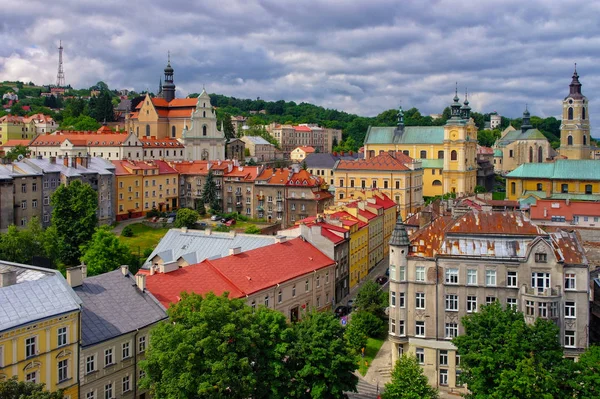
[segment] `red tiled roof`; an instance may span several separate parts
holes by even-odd
[[[330,229],[326,228],[322,228],[321,231],[321,235],[329,240],[335,244],[337,244],[344,241],[344,236],[340,237],[340,236],[332,232]]]
[[[184,291],[202,294],[213,292],[218,295],[224,292],[230,292],[230,298],[240,298],[312,272],[336,263],[309,243],[300,238],[296,238],[285,242],[275,244],[213,260],[206,260],[200,263],[181,268],[169,273],[158,273],[151,275],[145,270],[138,272],[146,275],[146,287],[162,303],[166,306],[179,300],[180,293]]]
[[[521,235],[538,235],[542,231],[529,220],[525,219],[521,213],[513,212],[484,212],[486,213],[471,212],[456,218],[452,226],[448,229],[448,233],[473,234]]]
[[[190,161],[172,162],[171,166],[175,169],[181,174],[195,174],[208,175],[208,161],[197,160],[195,161]]]
[[[151,161],[158,166],[159,174],[178,174],[177,170],[170,166],[166,161],[160,160],[154,160],[156,161]]]
[[[576,234],[562,231],[549,234],[554,245],[555,251],[558,250],[558,259],[562,258],[566,265],[579,265],[588,263],[585,255],[585,251],[580,244]]]
[[[477,153],[480,154],[485,154],[490,155],[494,153],[494,151],[492,148],[478,145],[477,148]]]
[[[286,185],[291,186],[303,186],[312,187],[319,186],[322,182],[320,178],[312,175],[306,170],[300,170],[299,172],[293,173]]]
[[[294,130],[300,132],[312,132],[311,128],[307,126],[293,126]],[[299,147],[302,148],[313,148],[311,147]],[[313,150],[314,152],[314,147]]]
[[[549,200],[540,199],[534,204],[530,205],[530,215],[532,220],[545,220],[550,221],[553,216],[564,216],[566,221],[571,222],[575,215],[584,216],[600,217],[600,203],[588,201],[571,201],[567,204],[565,200]]]
[[[29,146],[32,140],[30,139],[12,139],[14,140],[9,140],[4,143],[3,146],[4,147],[14,147],[18,145],[25,146]]]
[[[383,153],[369,159],[345,160],[340,160],[336,168],[340,170],[375,170],[398,171],[403,171],[410,170],[410,168],[406,166],[406,163],[412,163],[413,159],[401,153],[397,153],[393,156],[388,153]]]
[[[432,257],[436,255],[440,245],[444,240],[446,228],[452,221],[452,216],[442,216],[435,219],[434,221],[423,228],[417,231],[410,237],[411,247],[408,255],[414,255],[426,257]]]
[[[395,208],[397,204],[392,200],[384,193],[379,193],[379,195],[374,195],[373,198],[375,198],[377,204],[382,206],[385,209]]]
[[[286,169],[276,169],[266,168],[260,175],[256,180],[267,180],[268,184],[275,185],[275,184],[280,185],[285,185],[288,181],[289,176],[292,170]]]
[[[116,132],[106,133],[99,133],[91,131],[86,131],[82,132],[76,131],[58,131],[60,132],[48,133],[39,135],[31,142],[30,146],[54,146],[61,145],[65,140],[69,140],[72,143],[78,145],[101,146],[118,146],[122,145],[129,135],[129,133],[120,133]]]
[[[140,137],[139,140],[141,141],[144,148],[184,148],[183,144],[178,141],[178,140],[170,138],[157,139],[153,137],[150,138],[146,137]]]

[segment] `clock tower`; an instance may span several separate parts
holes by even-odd
[[[582,85],[579,81],[579,77],[575,65],[575,69],[570,86],[570,91],[567,97],[563,101],[560,148],[559,149],[560,155],[570,159],[590,159],[591,155],[590,144],[590,131],[588,107],[588,102],[586,97],[582,95],[581,90]]]

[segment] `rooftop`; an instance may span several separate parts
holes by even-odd
[[[595,180],[600,180],[600,176],[597,172],[600,168],[600,160],[579,160],[559,159],[551,163],[531,163],[523,164],[505,176],[508,178],[533,178],[554,179],[577,180],[586,180],[590,181]]]
[[[412,163],[413,159],[401,153],[397,152],[393,155],[385,152],[368,159],[359,159],[352,161],[340,160],[335,167],[336,170],[376,170],[399,171],[411,170],[406,164]]]
[[[442,144],[444,139],[444,126],[439,126],[424,127],[420,126],[405,126],[402,134],[400,134],[396,127],[376,127],[370,126],[367,131],[364,144],[438,144]]]

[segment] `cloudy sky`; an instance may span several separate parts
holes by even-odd
[[[63,40],[65,80],[75,87],[88,87],[101,79],[111,87],[155,91],[170,50],[178,96],[200,91],[204,84],[208,91],[244,98],[261,98],[269,100],[305,101],[370,117],[400,104],[406,109],[415,106],[425,113],[439,113],[451,99],[457,80],[461,98],[467,87],[472,108],[480,112],[497,111],[509,117],[520,117],[526,102],[534,115],[558,117],[576,61],[585,95],[592,101],[591,117],[593,126],[600,118],[599,104],[595,94],[600,87],[600,1],[562,0],[438,0],[222,0],[218,1],[154,0],[124,2],[120,0],[3,0],[0,27],[0,80],[16,79],[48,84],[56,81],[58,40]],[[594,129],[594,136],[600,136],[600,129]]]

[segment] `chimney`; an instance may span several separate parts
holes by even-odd
[[[287,241],[287,237],[282,235],[279,235],[275,237],[276,243],[283,243]]]
[[[66,167],[70,166],[68,164],[69,159],[68,155],[65,154],[63,158],[63,165]]]
[[[91,156],[90,158],[89,152],[87,155],[81,158],[81,164],[83,167],[84,168],[89,168],[90,160]]]
[[[229,248],[229,255],[236,255],[241,253],[241,247],[232,247],[234,248]]]
[[[422,211],[419,218],[419,228],[421,228],[427,225],[431,222],[432,216],[432,215],[431,211]]]
[[[129,272],[128,265],[121,265],[121,271],[124,276],[127,276]]]
[[[81,166],[82,164],[82,158],[78,156],[75,158],[75,162],[77,166],[78,165]]]
[[[210,228],[205,228],[204,233],[205,231],[205,235],[211,235],[212,233],[212,229]]]
[[[49,163],[52,164],[56,164],[56,157],[54,156],[50,156],[49,159]]]
[[[17,270],[12,268],[6,268],[2,270],[0,270],[0,288],[11,286],[16,284],[17,282]]]
[[[78,287],[82,285],[85,277],[85,270],[84,272],[85,265],[76,266],[66,269],[66,277],[68,284],[72,287]]]
[[[188,229],[187,227],[182,227],[181,230],[182,233],[187,233]]]
[[[146,276],[147,275],[138,273],[135,277],[137,287],[143,292],[145,291],[146,287]]]
[[[37,154],[36,159],[41,160],[43,158],[42,155],[38,155]]]

